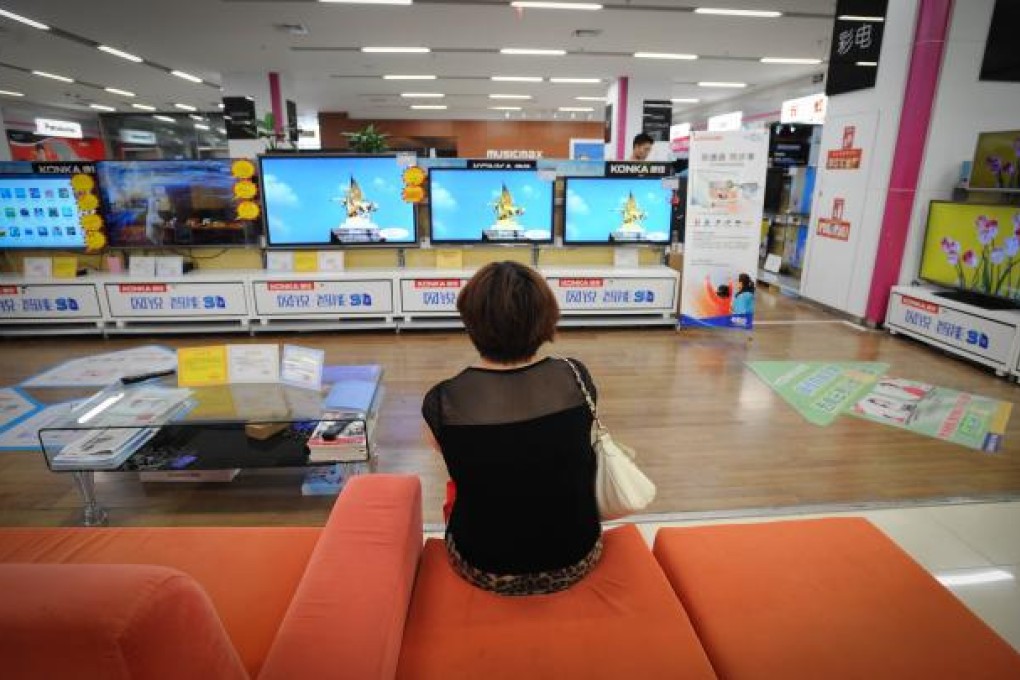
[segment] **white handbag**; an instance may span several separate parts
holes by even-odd
[[[616,443],[598,416],[597,407],[575,364],[568,359],[562,359],[570,366],[593,417],[592,442],[597,464],[595,487],[596,498],[601,520],[617,519],[642,510],[652,502],[656,493],[656,486],[637,466],[634,460],[636,453],[632,448]]]

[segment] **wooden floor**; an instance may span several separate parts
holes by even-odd
[[[808,505],[1020,496],[1020,415],[1011,420],[1002,454],[988,455],[846,416],[825,429],[808,424],[745,367],[747,360],[785,360],[882,361],[891,364],[890,374],[1013,401],[1019,387],[981,369],[902,338],[857,329],[807,305],[764,291],[759,296],[760,326],[753,332],[645,330],[564,330],[552,351],[582,358],[598,382],[602,411],[616,438],[637,448],[642,466],[658,485],[659,495],[650,512],[708,511]],[[384,332],[283,335],[267,338],[229,337],[230,342],[292,341],[325,349],[328,363],[382,363],[386,393],[379,426],[380,471],[419,474],[423,484],[426,522],[439,522],[445,474],[441,461],[427,446],[419,411],[422,395],[434,383],[457,372],[474,357],[464,333]],[[229,485],[142,485],[132,473],[100,475],[98,489],[115,525],[277,525],[322,524],[333,499],[300,496],[300,471],[245,472]],[[64,525],[78,522],[78,499],[68,476],[48,472],[39,453],[0,453],[0,525]],[[0,384],[12,385],[59,361],[153,341],[135,338],[126,340],[54,339],[0,341]],[[211,344],[224,338],[185,337],[154,340],[172,346]]]

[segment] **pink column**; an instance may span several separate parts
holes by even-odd
[[[917,184],[923,158],[953,6],[953,0],[920,0],[916,28],[888,191],[866,314],[866,321],[876,324],[884,322],[891,289],[898,281],[913,209]]]
[[[268,75],[269,81],[271,110],[274,117],[274,132],[278,135],[283,134],[283,118],[284,112],[280,84],[279,73],[271,71]]]
[[[616,115],[616,120],[615,124],[617,132],[617,151],[616,156],[617,160],[626,160],[629,156],[626,124],[628,112],[629,80],[628,76],[623,76],[618,79]]]

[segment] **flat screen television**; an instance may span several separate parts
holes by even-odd
[[[929,209],[919,277],[925,281],[946,287],[1013,301],[1020,301],[1020,241],[1016,234],[1020,221],[1020,206],[959,203],[932,201]]]
[[[403,169],[394,156],[286,155],[260,157],[260,175],[268,244],[272,247],[316,247],[366,245],[381,246],[412,246],[417,242],[414,204],[403,201]]]
[[[979,134],[969,182],[970,189],[1020,190],[1020,129],[1010,131],[984,132]]]
[[[431,240],[435,243],[548,243],[552,242],[554,201],[554,181],[542,178],[536,170],[498,170],[451,168],[433,168],[429,173]]]
[[[564,243],[573,245],[637,243],[650,244],[666,244],[670,242],[670,229],[672,222],[672,189],[664,187],[661,177],[625,178],[606,178],[575,177],[565,179]]]
[[[80,213],[69,175],[13,175],[0,175],[0,249],[80,249],[85,247],[84,233],[80,224]]]
[[[218,247],[251,245],[258,242],[260,222],[238,219],[234,186],[237,181],[231,174],[231,159],[194,160],[100,161],[97,165],[97,179],[109,245],[114,248],[144,248],[212,246]]]

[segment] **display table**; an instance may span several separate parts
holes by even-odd
[[[48,467],[55,472],[71,472],[83,498],[85,525],[104,524],[107,515],[95,496],[94,477],[95,472],[186,473],[242,470],[252,468],[295,468],[342,463],[345,473],[367,472],[374,455],[374,438],[382,391],[380,386],[382,372],[379,366],[353,367],[333,366],[324,368],[324,380],[336,380],[345,384],[355,376],[360,383],[370,382],[357,390],[360,403],[345,407],[327,420],[357,421],[359,433],[336,442],[344,446],[341,458],[311,460],[307,440],[324,416],[324,397],[333,385],[325,384],[322,392],[278,384],[238,384],[187,388],[187,397],[165,414],[158,411],[151,388],[176,388],[176,376],[126,386],[115,384],[96,393],[60,391],[60,399],[85,397],[61,419],[40,429],[39,440]],[[131,437],[137,443],[108,459],[68,456],[70,442],[101,435],[111,441]],[[90,448],[101,451],[105,441]],[[195,476],[184,475],[184,482]]]
[[[899,286],[892,289],[885,325],[893,336],[900,333],[991,368],[1001,377],[1010,373],[1020,375],[1018,360],[1020,353],[1020,310],[1010,309],[1000,310],[983,308],[966,302],[945,298],[945,291],[929,286]]]
[[[456,309],[457,295],[476,270],[399,269],[395,268],[306,273],[253,270],[205,270],[168,278],[98,274],[66,280],[35,280],[0,275],[0,335],[95,333],[109,334],[211,333],[378,329],[455,328],[461,325]],[[667,326],[675,324],[679,285],[679,272],[666,266],[626,267],[539,267],[561,306],[561,326]]]

